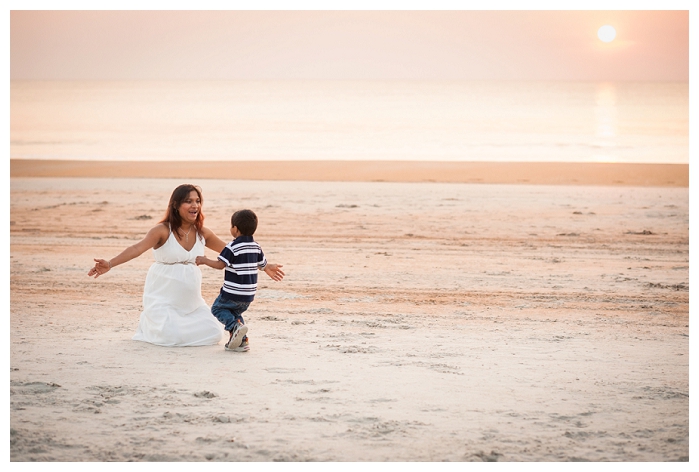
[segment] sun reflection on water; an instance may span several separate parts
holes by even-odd
[[[617,102],[617,92],[614,84],[606,83],[598,85],[595,97],[595,137],[594,146],[601,151],[592,156],[593,162],[617,162],[618,160],[615,154],[618,121]]]

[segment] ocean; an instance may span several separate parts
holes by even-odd
[[[689,83],[627,82],[514,82],[424,81],[295,81],[10,81],[10,157],[16,159],[143,160],[171,161],[230,160],[359,160],[670,163],[689,163]]]

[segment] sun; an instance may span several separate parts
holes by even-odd
[[[616,31],[614,27],[610,25],[605,25],[600,27],[597,33],[599,39],[604,42],[608,43],[614,40],[616,36]]]

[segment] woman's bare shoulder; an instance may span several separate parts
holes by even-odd
[[[168,223],[166,222],[161,222],[152,228],[149,232],[160,235],[164,235],[168,236],[170,232],[170,228]]]
[[[225,247],[225,243],[212,231],[206,227],[202,227],[200,234],[204,239],[206,247],[207,247],[217,252],[219,252]]]
[[[169,238],[170,230],[169,226],[165,221],[164,223],[160,223],[150,229],[145,239],[148,239],[151,244],[156,248],[163,244]]]
[[[201,234],[203,234],[205,236],[209,236],[218,237],[214,232],[205,226],[202,226],[201,229]]]

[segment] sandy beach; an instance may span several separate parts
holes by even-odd
[[[413,165],[413,180],[389,170],[292,164],[282,173],[256,172],[221,181],[220,167],[186,163],[117,166],[95,163],[71,166],[70,161],[11,161],[10,284],[10,461],[687,461],[689,454],[689,207],[688,166],[606,166],[607,174],[585,166],[545,173],[533,166],[517,172],[442,169],[444,178]],[[202,186],[207,227],[226,240],[231,211],[249,207],[261,221],[255,237],[271,261],[283,264],[287,276],[281,283],[261,276],[258,294],[247,315],[251,350],[246,353],[225,352],[223,346],[165,348],[131,340],[138,323],[144,279],[154,256],[149,252],[95,280],[86,276],[94,257],[112,257],[141,238],[161,218],[172,190],[184,181]],[[204,299],[211,304],[220,289],[222,273],[202,267]],[[313,173],[329,168],[343,179]]]

